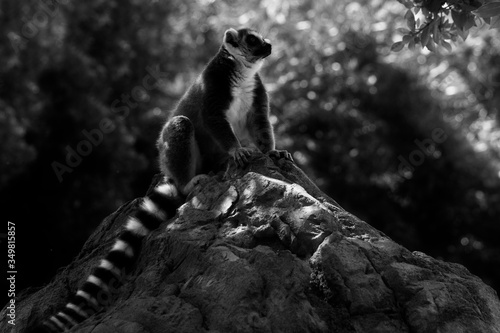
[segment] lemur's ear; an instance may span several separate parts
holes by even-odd
[[[234,47],[238,47],[238,33],[235,29],[231,28],[225,31],[224,38],[223,42],[226,44],[229,44]]]

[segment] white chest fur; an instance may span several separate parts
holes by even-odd
[[[246,146],[247,147],[252,145],[253,141],[251,137],[248,125],[248,118],[253,105],[255,81],[254,77],[247,78],[234,87],[232,89],[232,93],[233,99],[227,112],[226,117],[232,128],[236,136],[239,140],[242,146]]]

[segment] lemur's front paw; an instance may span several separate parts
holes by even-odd
[[[268,155],[272,158],[279,159],[284,158],[292,162],[294,162],[292,155],[286,150],[272,150],[268,152]]]
[[[251,155],[253,150],[251,148],[241,147],[237,147],[239,148],[234,148],[229,151],[229,154],[233,160],[234,160],[237,165],[237,166],[242,168],[246,166],[248,164],[248,160]]]

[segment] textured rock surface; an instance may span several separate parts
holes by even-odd
[[[230,169],[225,176],[219,175],[200,182],[173,220],[167,221],[146,240],[138,263],[108,308],[73,329],[73,332],[99,333],[194,332],[347,332],[500,332],[500,301],[494,291],[460,265],[443,262],[420,253],[410,252],[364,222],[343,210],[338,204],[318,190],[303,173],[292,164],[282,160],[275,163],[263,156],[256,155],[248,171]],[[104,221],[85,245],[80,255],[45,288],[25,296],[18,302],[16,329],[21,333],[25,325],[50,315],[66,301],[109,247],[126,217],[139,204],[137,199],[122,207]],[[5,309],[1,313],[0,332],[11,332],[11,326],[6,324]]]

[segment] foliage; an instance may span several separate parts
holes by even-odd
[[[456,0],[452,1],[434,0],[399,0],[407,9],[404,17],[406,21],[407,28],[399,28],[398,30],[403,36],[402,40],[392,44],[391,51],[401,51],[406,44],[411,51],[418,45],[431,51],[435,51],[440,46],[451,53],[452,47],[450,43],[458,41],[459,36],[464,42],[469,34],[470,28],[487,25],[491,28],[500,28],[500,3],[495,0],[491,2],[487,0]]]
[[[500,126],[500,45],[497,29],[474,32],[450,54],[406,49],[396,54],[389,49],[405,14],[400,3],[379,0],[341,1],[318,0],[184,1],[115,1],[90,0],[85,3],[58,1],[60,5],[43,21],[44,10],[38,1],[3,0],[0,5],[1,46],[0,123],[2,162],[0,166],[0,199],[4,205],[3,217],[19,225],[20,288],[46,282],[62,264],[68,263],[100,220],[126,201],[143,195],[156,169],[155,139],[166,115],[219,46],[225,28],[243,25],[256,27],[273,42],[273,53],[262,70],[264,82],[269,90],[278,147],[289,149],[298,163],[317,184],[343,206],[405,246],[447,260],[461,262],[498,290],[500,247],[495,237],[500,231]],[[75,149],[107,119],[114,125],[71,172],[64,173],[60,182],[52,167],[54,161],[66,164],[68,148]],[[432,140],[435,129],[442,129],[447,137],[442,143]],[[438,30],[445,41],[448,30],[441,24]],[[445,16],[436,8],[431,17]],[[415,21],[415,32],[425,23]],[[28,34],[29,21],[35,28]]]

